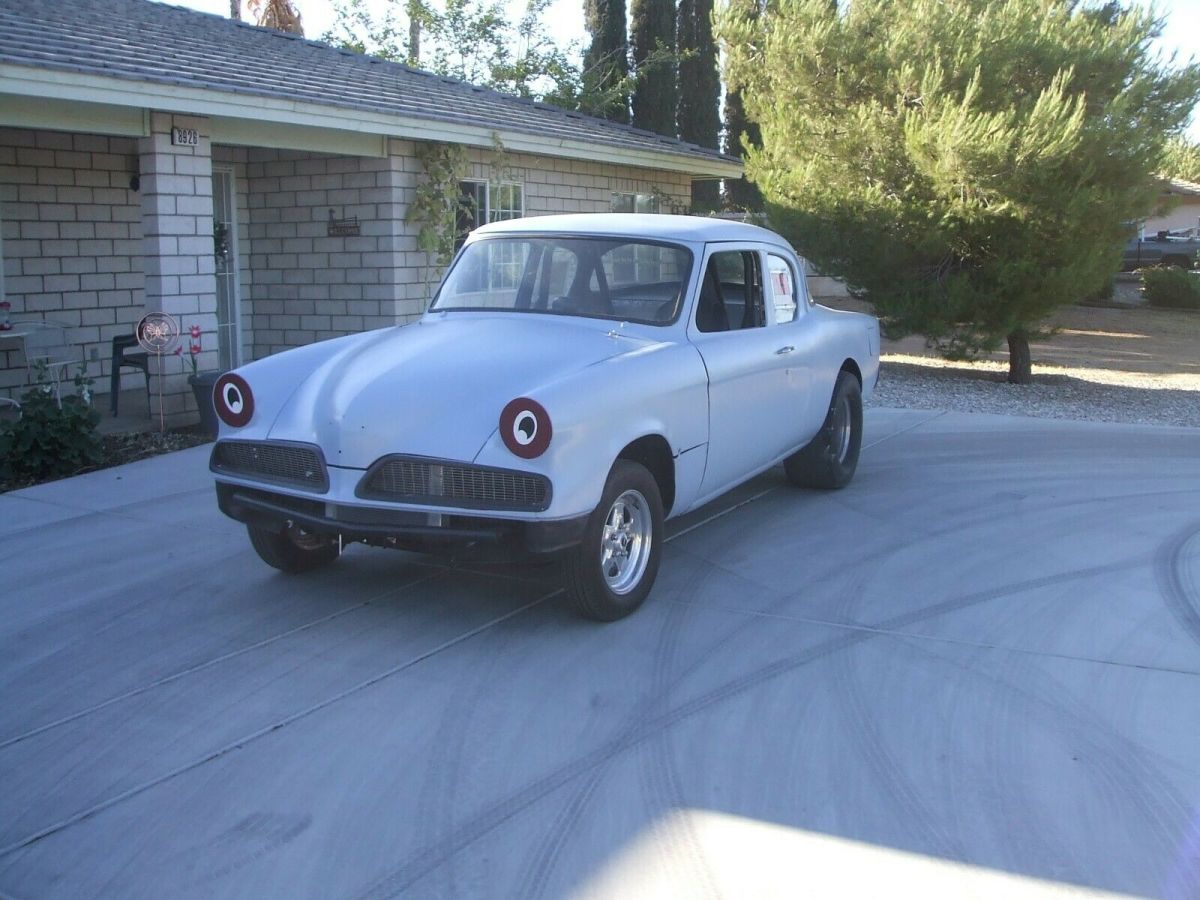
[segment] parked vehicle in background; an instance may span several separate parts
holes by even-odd
[[[1192,232],[1174,232],[1160,231],[1154,236],[1140,239],[1135,236],[1125,245],[1122,269],[1127,271],[1155,265],[1162,265],[1188,269],[1196,266],[1196,258],[1200,250],[1200,239]]]
[[[782,237],[756,226],[697,217],[610,214],[527,218],[486,225],[470,235],[420,322],[322,342],[272,356],[221,376],[213,400],[223,424],[211,458],[220,509],[248,526],[250,542],[266,564],[293,573],[332,562],[348,542],[427,552],[563,555],[565,591],[581,615],[598,620],[617,619],[637,609],[650,591],[664,550],[664,519],[690,511],[779,462],[795,484],[835,490],[854,475],[862,439],[862,400],[873,390],[879,370],[879,326],[875,317],[814,306],[807,293],[802,262]]]

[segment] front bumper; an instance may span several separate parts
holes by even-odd
[[[421,512],[344,504],[218,481],[216,487],[219,508],[229,517],[256,527],[279,531],[292,524],[306,531],[340,538],[345,542],[362,542],[373,545],[428,552],[508,557],[551,553],[577,545],[581,540],[588,515],[565,519],[521,520],[493,518],[487,516]]]

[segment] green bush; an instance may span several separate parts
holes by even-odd
[[[1190,274],[1186,271],[1175,267],[1145,269],[1142,273],[1143,281],[1142,292],[1151,306],[1176,309],[1189,309],[1200,310],[1200,276]]]
[[[99,462],[102,457],[101,440],[95,429],[101,417],[91,404],[90,381],[81,373],[74,378],[76,394],[64,396],[60,405],[43,368],[38,370],[36,384],[21,398],[21,417],[15,421],[0,423],[0,481],[7,482],[37,481],[66,476]]]

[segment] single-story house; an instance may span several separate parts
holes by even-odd
[[[1200,184],[1176,179],[1163,179],[1160,200],[1166,211],[1147,218],[1141,225],[1141,231],[1139,236],[1149,238],[1163,231],[1174,232],[1182,232],[1190,230],[1194,235],[1200,235]]]
[[[144,312],[161,310],[202,331],[200,369],[221,370],[311,341],[413,320],[422,313],[439,273],[419,246],[408,209],[425,174],[418,150],[431,142],[465,147],[471,169],[459,189],[476,201],[480,221],[562,212],[687,209],[692,180],[741,176],[741,161],[695,145],[496,92],[298,37],[147,0],[93,0],[76,4],[0,0],[0,254],[3,261],[3,295],[14,321],[32,317],[62,322],[101,394],[107,390],[114,337],[131,333]],[[152,366],[151,407],[173,425],[196,420],[183,360],[168,356]],[[29,379],[20,341],[0,334],[0,396],[17,396]],[[126,369],[127,388],[140,384],[141,373]]]

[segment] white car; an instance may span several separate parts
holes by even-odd
[[[846,486],[855,472],[862,438],[862,399],[875,386],[879,364],[879,327],[873,317],[814,306],[806,291],[803,263],[779,235],[751,225],[698,217],[603,214],[536,217],[486,225],[473,233],[455,259],[426,314],[416,323],[321,342],[265,358],[220,377],[214,397],[222,425],[210,459],[222,511],[247,525],[251,543],[265,562],[289,573],[332,562],[348,542],[428,552],[562,555],[566,594],[584,617],[613,621],[641,605],[656,578],[664,542],[664,519],[686,513],[780,462],[796,484],[826,488]]]

